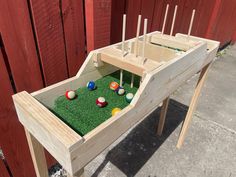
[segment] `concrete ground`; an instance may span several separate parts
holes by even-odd
[[[176,148],[177,139],[180,131],[182,121],[185,116],[198,76],[198,74],[188,81],[172,95],[169,107],[163,136],[158,138],[155,133],[160,110],[159,109],[154,112],[140,124],[125,134],[109,147],[101,154],[85,167],[85,176],[100,177],[121,177],[125,176],[132,177],[189,177],[236,177],[236,46],[232,46],[225,54],[217,59],[212,66],[209,73],[208,78],[202,92],[197,109],[195,113],[185,141],[182,148],[180,150]]]

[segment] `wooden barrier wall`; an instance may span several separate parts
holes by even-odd
[[[126,37],[130,38],[135,35],[137,20],[139,14],[148,19],[148,32],[160,30],[162,25],[166,4],[170,4],[169,14],[165,33],[169,33],[171,24],[174,7],[177,3],[179,5],[174,32],[179,32],[186,33],[188,29],[192,9],[196,8],[196,17],[194,22],[192,34],[197,36],[206,37],[217,40],[220,40],[222,45],[230,41],[236,41],[236,23],[233,23],[236,16],[236,1],[232,0],[55,0],[51,1],[47,0],[1,0],[0,5],[0,97],[1,101],[0,104],[0,147],[3,151],[12,173],[14,177],[33,177],[35,175],[23,128],[17,119],[11,97],[12,94],[23,90],[31,92],[65,79],[74,75],[82,64],[88,52],[96,48],[102,47],[113,43],[121,41],[121,33],[122,17],[123,13],[127,13],[127,28]],[[4,165],[0,160],[0,176],[9,177]],[[56,161],[48,155],[48,162],[49,166]]]

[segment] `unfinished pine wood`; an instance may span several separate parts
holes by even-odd
[[[143,76],[143,73],[149,71],[151,71],[160,66],[160,63],[157,62],[152,60],[147,59],[144,63],[145,64],[140,64],[140,62],[142,59],[141,57],[137,57],[133,54],[129,53],[124,57],[122,57],[122,51],[114,48],[109,48],[111,49],[104,49],[100,51],[101,53],[101,60],[107,63],[123,69],[140,76]]]
[[[53,155],[53,157],[57,159],[60,164],[68,171],[72,173],[70,159],[69,151],[73,149],[74,146],[77,146],[83,142],[83,138],[76,133],[63,122],[52,113],[45,107],[41,104],[34,98],[31,95],[24,91],[13,96],[14,102],[19,119],[19,120],[36,139],[46,148],[49,153]]]
[[[20,93],[14,96],[14,100],[19,118],[21,122],[34,137],[55,157],[70,174],[75,174],[79,171],[102,151],[130,128],[141,121],[153,111],[165,99],[176,89],[194,74],[201,70],[207,59],[210,63],[214,57],[208,58],[210,54],[207,50],[207,45],[208,41],[202,41],[201,39],[199,43],[180,55],[172,53],[172,50],[164,47],[151,44],[153,52],[156,49],[167,52],[166,55],[173,54],[173,58],[160,63],[148,58],[143,66],[138,65],[133,59],[137,59],[134,53],[127,53],[124,58],[122,55],[121,43],[101,49],[97,50],[90,54],[81,68],[76,77],[31,94],[36,97],[34,98],[26,93]],[[39,103],[35,98],[45,103],[49,105],[50,99],[46,100],[51,94],[55,94],[50,98],[56,98],[55,92],[61,92],[72,83],[73,87],[83,84],[84,80],[91,79],[104,76],[104,73],[108,73],[117,70],[118,68],[130,71],[142,76],[142,82],[131,103],[118,114],[107,120],[91,131],[82,137],[76,134],[67,126],[53,115],[48,113],[46,108]],[[125,42],[125,47],[130,48],[135,42],[135,38]],[[167,108],[164,108],[163,106],[163,116]],[[103,63],[98,65],[95,63],[99,61]],[[164,118],[161,124],[164,125]],[[56,129],[55,124],[60,128]],[[36,115],[36,112],[41,113]],[[214,53],[215,49],[211,51]],[[102,67],[104,70],[102,74]],[[63,139],[62,136],[67,137]]]
[[[165,48],[162,47],[151,43],[147,42],[145,48],[145,58],[147,58],[157,62],[163,62],[170,61],[170,60],[175,58],[176,57],[178,52],[171,49]],[[138,56],[141,56],[142,52],[142,41],[138,41]],[[131,52],[134,53],[134,48],[135,44],[133,42],[131,45]]]
[[[151,43],[160,45],[165,46],[167,46],[175,49],[179,49],[185,51],[189,50],[189,49],[194,47],[196,45],[190,41],[184,40],[180,41],[182,40],[178,40],[173,36],[171,36],[163,34],[154,34],[156,35],[152,35],[151,39]]]
[[[167,97],[179,86],[185,81],[191,77],[192,75],[200,70],[203,62],[206,57],[206,44],[202,44],[185,53],[185,55],[177,57],[175,60],[169,62],[150,72],[148,72],[144,78],[142,83],[133,100],[129,106],[123,109],[121,113],[111,119],[109,119],[87,134],[83,137],[85,140],[83,144],[70,153],[73,160],[72,165],[73,170],[75,171],[83,167],[91,160],[96,156],[104,149],[108,146],[115,140],[123,133],[127,130],[152,112],[159,104],[163,99]]]
[[[208,39],[198,38],[200,37],[191,36],[191,41],[195,41],[193,42],[198,43],[199,41],[203,41],[207,43],[207,57],[204,62],[203,66],[207,65],[207,64],[212,61],[211,60],[215,58],[217,52],[220,45],[220,42]],[[176,33],[176,39],[181,40],[188,40],[188,39],[187,35],[182,34],[178,33],[177,35]]]
[[[200,74],[199,79],[194,92],[189,108],[185,119],[180,133],[177,145],[177,148],[181,148],[182,145],[188,129],[191,121],[192,119],[193,114],[196,108],[199,97],[203,86],[207,77],[207,74],[209,70],[211,63],[209,63],[203,68]]]
[[[159,120],[157,132],[157,135],[161,136],[163,131],[164,126],[167,112],[168,108],[169,102],[170,97],[167,97],[163,102],[163,104],[161,108],[160,118]]]
[[[84,174],[84,168],[81,169],[73,175],[70,175],[68,172],[67,177],[85,177]]]
[[[34,166],[36,174],[37,177],[48,177],[48,172],[46,160],[44,152],[44,148],[43,147],[29,132],[25,129],[25,131],[29,147],[30,151]]]

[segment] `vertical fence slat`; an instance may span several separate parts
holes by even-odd
[[[9,65],[9,70],[15,85],[16,91],[26,90],[30,92],[39,89],[43,87],[43,82],[34,39],[28,7],[27,1],[13,0],[7,1],[0,1],[0,31],[4,45],[7,58],[5,57],[6,64]],[[1,90],[0,99],[5,101],[0,103],[0,132],[1,130],[0,143],[4,152],[8,163],[14,177],[20,177],[35,176],[35,175],[23,128],[20,124],[15,113],[11,95],[13,94],[13,90],[10,79],[2,56],[1,55],[0,64],[0,76],[1,80],[0,89]]]
[[[77,72],[80,67],[83,63],[85,59],[85,36],[84,19],[83,4],[83,0],[62,0],[62,4],[63,25],[65,37],[65,41],[67,57],[68,66],[69,72],[69,76],[74,76]]]
[[[161,31],[162,26],[163,22],[164,14],[161,13],[165,13],[166,5],[164,4],[164,0],[157,0],[155,3],[154,8],[153,19],[151,23],[151,31]],[[163,10],[164,8],[164,12]]]
[[[0,167],[1,177],[10,177],[4,164],[2,160],[0,158]]]
[[[133,38],[131,37],[135,37],[136,33],[137,24],[138,16],[141,12],[141,6],[142,0],[126,0],[126,8],[127,20],[126,37],[128,39]],[[122,28],[121,26],[120,28]]]
[[[43,87],[43,82],[37,55],[30,19],[27,3],[27,1],[15,0],[9,0],[7,1],[0,1],[0,30],[4,43],[9,61],[10,66],[16,87],[17,91],[28,90],[26,91],[31,91],[39,89]]]
[[[202,0],[198,1],[185,0],[185,1],[182,6],[183,7],[182,11],[181,16],[176,22],[180,24],[179,25],[176,31],[174,32],[187,34],[192,14],[193,9],[197,10],[196,11],[195,17],[194,20],[191,34],[193,34],[193,31],[196,30],[197,25],[196,25],[199,18],[200,13],[199,12],[198,8],[201,1]],[[204,25],[203,23],[202,25]]]
[[[86,24],[87,45],[87,51],[89,52],[94,49],[109,45],[111,41],[110,37],[111,23],[111,1],[113,0],[95,0],[97,1],[91,0],[86,0],[85,3]]]
[[[112,0],[111,15],[111,43],[113,44],[121,41],[122,35],[122,23],[123,15],[125,12],[125,0]]]
[[[209,26],[207,36],[210,38],[218,40],[222,43],[220,44],[223,45],[226,43],[231,41],[232,40],[232,36],[234,32],[235,27],[232,23],[236,17],[236,13],[235,10],[236,6],[236,2],[232,2],[232,0],[223,0],[225,1],[220,1],[218,7],[220,8],[215,8],[216,12],[215,12],[217,15],[214,22],[213,22],[211,26]]]
[[[232,36],[232,42],[235,43],[236,39],[236,28],[235,26],[234,34]]]
[[[33,21],[36,34],[38,47],[41,61],[42,65],[42,68],[46,85],[50,85],[59,81],[66,79],[68,76],[67,66],[66,55],[64,40],[63,27],[61,15],[61,0],[30,0],[31,9],[32,13]]]
[[[11,84],[5,64],[1,48],[0,49],[0,82],[1,80],[0,88],[1,92],[0,93],[0,100],[5,100],[0,102],[0,145],[4,153],[10,168],[12,172],[14,177],[20,177],[35,176],[32,163],[25,137],[24,132],[16,116],[11,96],[13,94],[13,90]]]
[[[8,77],[7,70],[4,63],[3,56],[1,50],[1,46],[0,49],[0,82],[1,80],[0,91],[1,89],[0,98],[1,100],[4,99],[4,102],[1,101],[0,104],[0,146],[3,150],[6,147],[10,148],[7,143],[3,137],[5,133],[4,129],[7,120],[5,120],[6,118],[5,119],[6,114],[10,109],[11,102],[9,100],[10,96],[13,92],[11,86],[11,84]],[[8,173],[4,164],[2,160],[0,158],[0,172],[1,176],[5,177],[9,177]],[[8,91],[5,93],[3,92]]]
[[[156,1],[154,0],[149,0],[147,4],[147,1],[143,0],[142,0],[141,7],[141,14],[143,19],[146,18],[148,19],[148,23],[147,32],[150,32],[151,30],[152,23],[154,15],[154,10]],[[141,35],[143,32],[143,28],[144,20],[142,20],[141,27]]]
[[[200,0],[197,6],[192,8],[196,8],[196,12],[195,19],[193,26],[192,35],[198,36],[201,37],[206,37],[207,31],[209,24],[211,27],[210,21],[215,19],[212,19],[212,15],[214,8],[215,5],[217,0],[210,0],[208,1]],[[190,2],[188,3],[191,3],[191,0],[189,0]]]

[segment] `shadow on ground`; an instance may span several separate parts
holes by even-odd
[[[160,113],[160,108],[154,111],[149,117],[145,119],[138,125],[120,142],[112,149],[108,152],[104,160],[101,164],[96,170],[91,177],[97,177],[106,165],[109,162],[116,166],[120,170],[127,176],[134,176],[157,150],[162,144],[184,119],[187,112],[187,106],[175,101],[176,100],[170,100],[170,102],[167,115],[164,129],[163,134],[161,137],[156,136],[156,131],[158,120]]]

